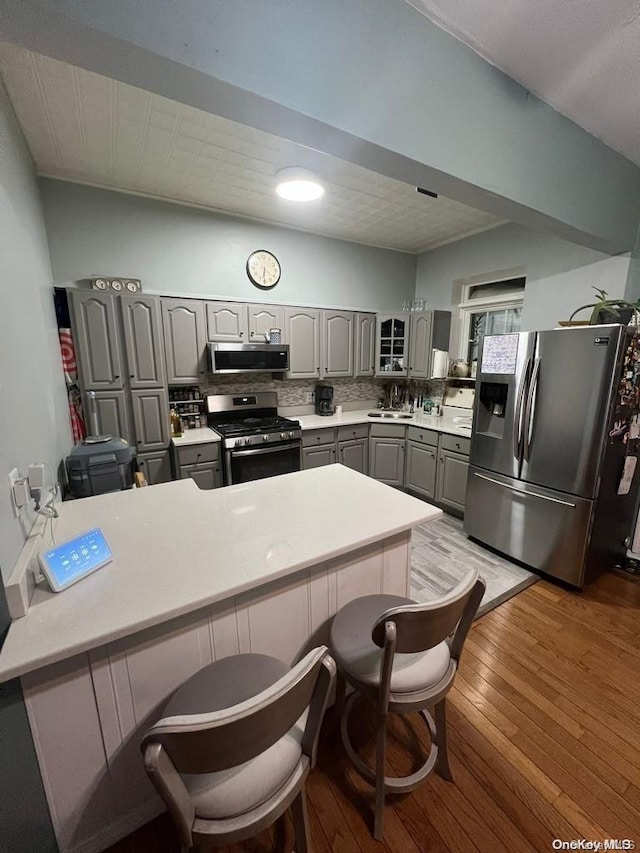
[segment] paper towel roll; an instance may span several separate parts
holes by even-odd
[[[433,349],[432,358],[432,369],[431,378],[436,379],[446,378],[448,374],[449,364],[449,356],[448,352],[441,350]]]

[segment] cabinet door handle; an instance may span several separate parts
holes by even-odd
[[[243,331],[239,331],[241,332],[239,334],[241,338],[243,335]]]
[[[130,378],[132,379],[135,378],[135,374],[130,374]]]

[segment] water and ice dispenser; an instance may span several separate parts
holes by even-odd
[[[481,381],[478,392],[479,402],[477,407],[475,427],[476,431],[500,437],[503,435],[509,390],[509,382]]]

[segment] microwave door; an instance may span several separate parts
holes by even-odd
[[[523,425],[528,386],[531,375],[535,342],[535,333],[517,333],[513,334],[485,336],[481,343],[478,363],[479,367],[475,386],[474,415],[470,460],[472,465],[510,477],[518,478],[520,474],[523,437]]]

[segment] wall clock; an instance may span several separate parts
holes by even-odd
[[[281,275],[281,268],[278,260],[273,253],[266,250],[256,250],[250,254],[246,265],[246,269],[249,279],[257,286],[264,289],[273,288],[278,282]]]

